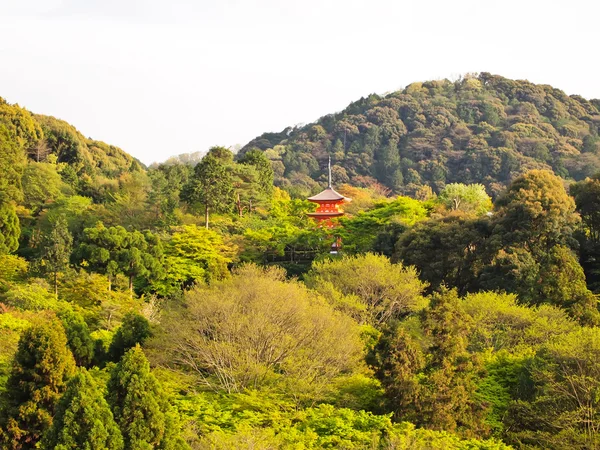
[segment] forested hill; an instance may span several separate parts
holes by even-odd
[[[332,156],[334,182],[365,186],[380,183],[398,194],[426,196],[430,187],[437,193],[446,183],[482,183],[493,196],[504,190],[510,180],[532,169],[551,169],[563,178],[580,180],[600,170],[600,100],[587,100],[579,96],[570,96],[551,86],[512,80],[487,73],[466,77],[454,82],[443,80],[412,83],[403,90],[383,96],[373,94],[351,104],[341,112],[324,116],[315,123],[295,128],[288,127],[280,133],[266,133],[253,140],[242,149],[242,154],[252,148],[260,148],[272,160],[276,175],[276,183],[301,195],[317,189],[313,180],[323,181],[323,169],[328,153]]]
[[[76,128],[64,121],[50,116],[34,114],[16,104],[10,104],[0,97],[0,143],[4,154],[15,154],[15,159],[10,165],[16,168],[21,167],[23,153],[26,153],[30,160],[38,162],[55,162],[61,164],[60,169],[62,178],[72,185],[76,190],[95,198],[99,192],[106,190],[106,184],[111,184],[111,180],[126,172],[139,170],[143,167],[140,162],[119,148],[99,141],[84,137]]]

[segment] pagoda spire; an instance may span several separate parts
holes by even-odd
[[[329,156],[328,159],[328,188],[332,188],[332,183],[331,166],[331,156]]]

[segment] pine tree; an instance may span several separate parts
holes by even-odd
[[[15,450],[32,449],[51,425],[56,403],[66,388],[67,379],[75,372],[75,364],[71,353],[68,348],[66,335],[60,322],[54,321],[34,326],[23,333],[19,341],[12,368],[6,387],[3,402],[5,406],[2,416],[2,429],[1,448]]]
[[[94,355],[94,342],[90,335],[89,329],[81,314],[66,310],[59,315],[65,330],[69,347],[72,352],[78,366],[86,366],[90,364]]]
[[[193,176],[185,187],[182,193],[182,198],[190,204],[199,204],[204,207],[205,221],[205,227],[208,228],[210,211],[222,212],[230,209],[232,204],[232,195],[233,189],[231,177],[227,167],[226,161],[211,149],[211,153],[204,157],[201,162],[196,165]]]
[[[151,336],[150,324],[146,318],[138,314],[132,312],[126,314],[123,319],[122,324],[116,332],[114,336],[109,349],[109,353],[113,361],[118,361],[124,354],[128,350],[138,344],[143,344],[144,341]]]
[[[56,408],[56,413],[52,426],[48,431],[43,440],[43,448],[58,450],[123,450],[123,438],[100,388],[84,368],[70,380],[66,392],[61,398]]]
[[[68,266],[72,248],[73,238],[68,228],[67,222],[64,216],[60,216],[55,223],[50,233],[44,237],[42,261],[46,266],[48,271],[53,274],[54,290],[55,295],[58,296],[58,273],[66,269]]]
[[[111,377],[108,383],[108,401],[111,407],[114,417],[122,432],[125,444],[125,450],[152,449],[178,450],[189,448],[179,436],[176,417],[159,383],[150,370],[149,364],[141,348],[137,345],[126,353],[111,373]]]

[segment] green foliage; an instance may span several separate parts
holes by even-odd
[[[165,265],[167,269],[165,277],[152,285],[159,293],[166,294],[191,285],[195,283],[201,283],[225,278],[229,275],[228,264],[232,262],[234,248],[224,243],[223,236],[212,230],[200,228],[194,225],[186,225],[172,229],[173,233],[165,248]]]
[[[597,328],[585,328],[564,335],[559,339],[545,343],[537,352],[528,369],[534,388],[533,397],[530,402],[520,401],[511,405],[508,420],[508,437],[510,441],[518,442],[531,447],[536,446],[553,449],[564,448],[592,448],[600,443],[598,428],[600,413],[598,401],[599,384],[598,377],[599,373],[600,339]]]
[[[487,222],[474,219],[461,212],[456,212],[438,219],[433,219],[418,224],[400,236],[396,245],[395,258],[417,268],[422,279],[427,282],[432,290],[444,284],[455,287],[462,293],[471,289],[476,282],[481,266],[479,262],[482,242],[487,234]]]
[[[123,450],[123,438],[100,388],[85,369],[81,369],[69,382],[66,391],[58,403],[52,425],[44,438],[43,443],[44,448],[49,448],[59,450],[94,450],[98,449]]]
[[[2,437],[3,447],[9,449],[32,449],[52,423],[56,403],[66,387],[67,380],[74,373],[75,367],[73,357],[67,346],[67,339],[62,325],[57,320],[35,326],[24,331],[19,341],[10,376],[7,381],[2,418]]]
[[[306,278],[306,283],[324,295],[338,309],[345,311],[361,322],[377,325],[383,324],[391,320],[401,318],[412,312],[422,309],[427,304],[421,295],[426,285],[419,280],[416,270],[412,267],[405,267],[400,264],[392,264],[387,257],[371,254],[357,256],[315,262],[311,271]]]
[[[43,286],[38,284],[13,284],[2,296],[2,300],[5,304],[20,310],[36,311],[49,310],[58,311],[68,306],[66,303],[59,300]]]
[[[480,184],[467,185],[460,183],[452,183],[446,185],[440,193],[437,200],[449,210],[460,211],[482,215],[492,210],[492,200],[487,194],[484,186]]]
[[[94,342],[91,337],[89,329],[81,314],[68,310],[64,310],[59,315],[66,333],[68,345],[78,366],[88,366],[91,362],[94,355]]]
[[[251,264],[238,268],[231,279],[212,283],[210,287],[200,286],[188,292],[184,300],[185,308],[175,312],[166,326],[168,340],[158,336],[155,343],[161,355],[166,355],[185,369],[195,372],[201,381],[209,386],[229,392],[238,392],[251,387],[279,386],[299,396],[324,390],[336,376],[356,369],[360,364],[361,348],[358,327],[351,319],[335,311],[322,299],[298,283],[285,280],[283,270],[274,268],[261,269]]]
[[[88,265],[94,270],[108,275],[110,291],[113,277],[120,273],[126,275],[129,280],[129,288],[132,293],[134,280],[138,277],[148,280],[163,278],[164,274],[162,263],[163,252],[162,244],[156,235],[148,231],[144,233],[137,231],[128,231],[122,226],[106,228],[102,222],[98,222],[95,227],[84,229],[84,241],[78,249],[77,256],[82,265]]]
[[[414,224],[426,218],[427,212],[422,202],[406,197],[399,197],[392,201],[379,202],[367,211],[360,212],[354,217],[341,219],[343,227],[340,233],[343,239],[344,251],[352,253],[359,253],[378,250],[390,257],[398,235]]]
[[[45,270],[53,275],[54,285],[54,290],[56,297],[58,294],[58,273],[63,271],[68,267],[72,249],[73,239],[71,234],[68,229],[67,223],[65,217],[59,217],[57,221],[53,224],[52,230],[44,238],[42,245],[41,265],[45,268]]]
[[[182,193],[182,198],[190,204],[195,205],[197,204],[203,207],[205,216],[205,227],[208,228],[209,220],[209,211],[222,212],[230,210],[233,199],[233,187],[230,173],[227,167],[227,159],[224,160],[210,153],[195,167],[193,176],[185,187]]]
[[[42,207],[47,203],[51,203],[58,199],[65,188],[60,175],[57,171],[57,166],[52,164],[35,162],[29,162],[25,167],[22,178],[24,197],[24,205],[31,209],[38,209]]]
[[[8,203],[0,204],[0,255],[13,252],[17,250],[19,245],[19,238],[21,231],[19,220],[16,214],[14,205]]]
[[[482,184],[493,198],[500,194],[514,177],[533,169],[551,169],[565,178],[583,179],[596,173],[600,168],[597,143],[599,123],[591,118],[599,115],[598,104],[579,97],[572,97],[553,87],[483,73],[456,81],[440,80],[416,83],[382,97],[374,95],[356,101],[340,112],[324,116],[316,122],[301,127],[287,128],[279,133],[266,133],[252,140],[241,150],[241,154],[258,149],[270,158],[276,170],[275,184],[291,191],[305,191],[306,178],[319,179],[326,150],[334,156],[335,166],[340,168],[353,185],[366,186],[381,183],[396,193],[413,196],[425,186],[440,194],[447,183]]]
[[[21,179],[24,166],[25,158],[22,145],[16,140],[11,135],[5,126],[0,121],[0,173],[3,175],[0,179],[0,205],[13,201],[20,201],[23,197]]]
[[[109,349],[109,353],[113,361],[118,361],[129,349],[134,347],[139,344],[143,344],[152,334],[150,328],[150,324],[146,318],[138,314],[130,312],[125,315],[121,324],[115,333]]]
[[[513,245],[521,244],[531,251],[544,250],[554,245],[565,243],[572,233],[572,227],[576,224],[578,219],[575,213],[575,202],[567,193],[560,178],[547,171],[533,170],[514,180],[506,193],[496,202],[496,206],[499,210],[494,221],[501,230],[502,234],[501,238],[504,244]]]
[[[150,370],[149,363],[140,347],[136,346],[127,352],[113,370],[107,387],[108,391],[108,401],[115,420],[123,435],[126,450],[155,448],[169,450],[186,449],[187,445],[179,438],[179,433],[176,414],[170,405],[159,383]]]

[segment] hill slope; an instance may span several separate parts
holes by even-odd
[[[323,181],[323,169],[329,153],[332,158],[334,182],[367,185],[378,182],[395,192],[417,196],[426,194],[429,185],[435,192],[450,182],[483,183],[492,195],[496,195],[517,175],[534,168],[550,168],[564,178],[579,180],[600,170],[600,100],[587,100],[579,96],[570,96],[550,86],[512,80],[482,72],[476,77],[469,76],[455,82],[444,80],[414,83],[402,90],[383,96],[374,94],[353,103],[341,112],[324,116],[315,123],[297,128],[287,128],[279,133],[266,133],[254,139],[242,149],[241,154],[252,148],[264,150],[273,163],[276,174],[276,183],[300,194],[317,188],[313,180]]]
[[[7,148],[2,147],[5,158],[8,146],[13,148],[14,160],[6,163],[12,167],[20,167],[26,155],[30,160],[41,162],[52,159],[69,167],[70,174],[64,173],[62,178],[70,178],[73,183],[77,182],[81,186],[102,183],[102,180],[118,178],[122,173],[141,169],[141,163],[119,148],[108,144],[85,137],[71,125],[64,121],[48,116],[34,114],[16,104],[10,104],[0,97],[0,144]]]

